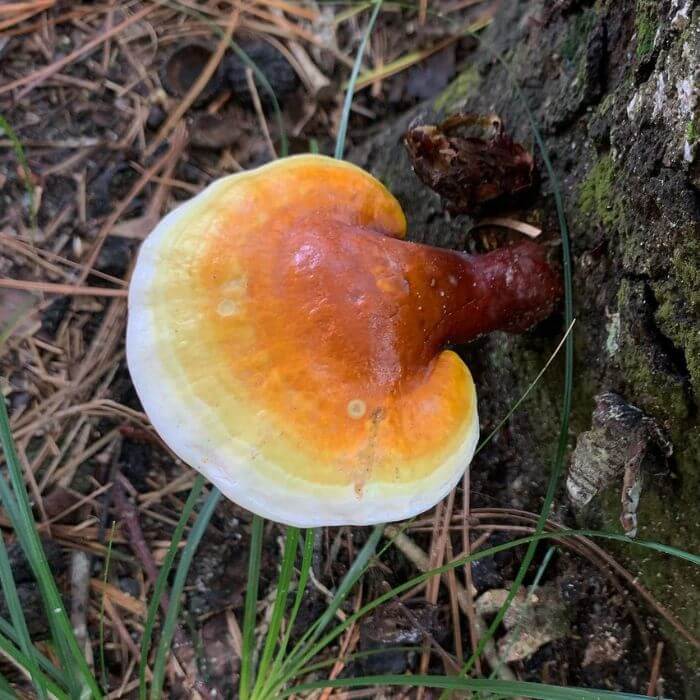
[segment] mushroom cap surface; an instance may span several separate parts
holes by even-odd
[[[130,285],[126,354],[134,385],[154,428],[177,455],[212,481],[228,498],[259,515],[294,526],[362,525],[405,519],[430,508],[454,487],[472,458],[478,437],[476,393],[469,369],[452,350],[424,349],[409,301],[411,290],[404,270],[387,249],[405,235],[406,220],[399,204],[381,183],[358,167],[326,157],[309,155],[286,158],[253,170],[222,178],[165,217],[143,243]]]

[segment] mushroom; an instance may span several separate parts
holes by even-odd
[[[254,170],[222,178],[164,218],[142,245],[130,286],[127,356],[134,385],[153,426],[178,456],[208,477],[229,499],[266,518],[301,527],[349,524],[362,525],[408,518],[433,506],[453,488],[472,459],[479,434],[475,386],[468,368],[448,344],[463,343],[494,330],[522,331],[550,313],[560,293],[560,283],[539,246],[530,242],[475,256],[403,241],[407,224],[399,203],[375,178],[353,165],[322,156],[306,155],[285,158]]]

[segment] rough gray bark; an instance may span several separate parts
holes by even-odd
[[[632,451],[641,466],[642,489],[637,512],[639,538],[670,544],[692,552],[700,550],[700,431],[696,414],[700,385],[700,271],[698,135],[700,131],[697,78],[700,55],[700,11],[691,0],[516,2],[505,2],[466,71],[437,99],[382,131],[353,156],[380,177],[406,208],[412,240],[463,249],[478,247],[480,236],[467,217],[448,218],[437,196],[424,188],[412,172],[400,138],[412,118],[432,123],[455,111],[497,112],[515,139],[533,145],[533,136],[513,82],[518,82],[541,128],[563,192],[572,241],[575,297],[575,389],[569,448],[591,425],[596,395],[612,391],[640,410],[672,444],[672,456],[651,444]],[[472,465],[472,490],[486,503],[538,510],[554,457],[562,403],[563,365],[561,356],[509,424]],[[523,336],[493,335],[462,351],[477,379],[483,434],[489,433],[544,365],[564,330],[561,314]],[[695,634],[700,634],[700,578],[690,564],[625,545],[614,551]],[[624,463],[613,425],[603,448],[614,452],[613,467],[587,505],[571,503],[563,487],[557,502],[557,512],[581,523],[619,532]],[[541,167],[542,181],[536,200],[511,215],[543,227],[542,241],[557,253],[558,228],[551,184]],[[677,641],[677,651],[697,673],[698,661],[694,649]],[[585,455],[586,443],[598,443],[588,431],[577,454],[595,470],[603,467]],[[688,693],[694,698],[700,686],[688,674]],[[511,74],[495,58],[507,61]]]

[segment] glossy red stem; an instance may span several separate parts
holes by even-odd
[[[547,262],[544,248],[532,242],[527,241],[484,254],[472,255],[422,245],[404,244],[413,248],[412,254],[404,258],[411,261],[406,270],[406,276],[411,285],[412,303],[424,329],[424,340],[433,350],[451,343],[465,343],[492,331],[522,332],[548,316],[561,296],[562,286],[560,277]]]
[[[455,307],[451,316],[446,322],[445,337],[446,342],[462,343],[467,342],[483,334],[498,330],[516,333],[524,331],[549,316],[562,293],[561,279],[553,270],[546,260],[543,247],[531,242],[522,243],[480,255],[460,255],[461,261],[460,283],[456,291]]]

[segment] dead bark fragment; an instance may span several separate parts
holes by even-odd
[[[474,214],[486,203],[528,190],[533,184],[535,173],[534,158],[521,144],[515,143],[505,131],[500,117],[494,114],[456,113],[438,125],[415,125],[410,127],[403,138],[414,170],[421,180],[443,198],[450,213]]]

